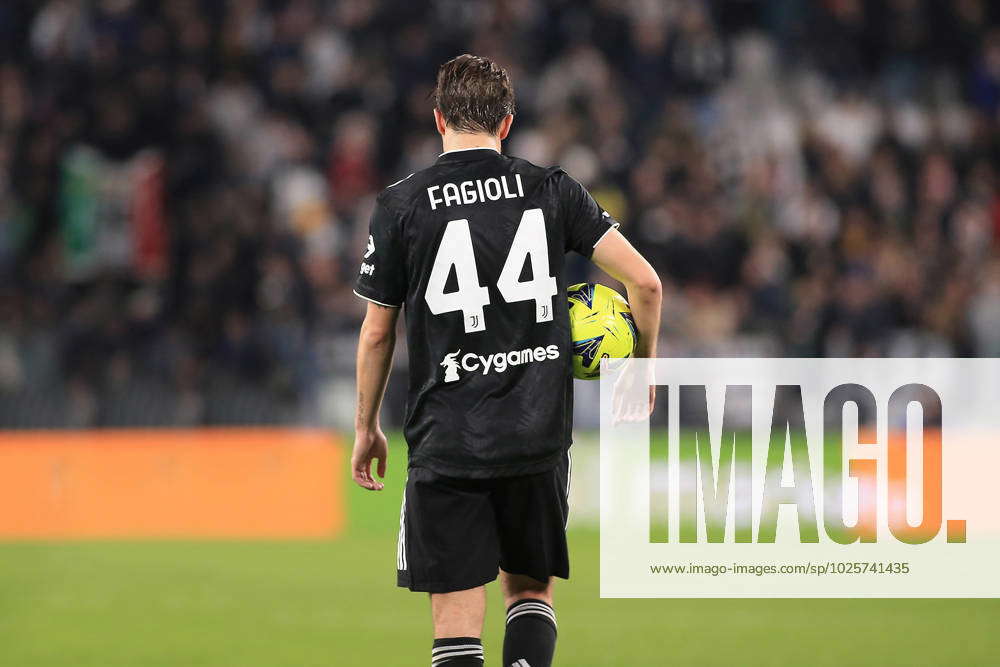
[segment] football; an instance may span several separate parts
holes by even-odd
[[[618,292],[604,285],[588,283],[569,286],[568,295],[573,351],[573,374],[577,379],[591,380],[600,378],[600,359],[621,359],[630,357],[634,352],[637,336],[636,326],[628,303]]]

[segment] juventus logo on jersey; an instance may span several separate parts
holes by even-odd
[[[375,246],[373,236],[369,234],[366,253],[364,255],[365,260],[372,255],[375,251]]]

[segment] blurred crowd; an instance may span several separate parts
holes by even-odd
[[[509,69],[518,95],[515,125],[504,151],[543,164],[560,164],[592,191],[664,277],[663,355],[858,356],[1000,356],[1000,26],[1000,8],[987,0],[9,0],[0,4],[0,425],[70,426],[350,420],[354,336],[364,306],[350,293],[375,195],[382,187],[432,162],[440,149],[428,101],[438,64],[464,51],[491,56]],[[580,261],[572,268],[582,279],[592,270]]]

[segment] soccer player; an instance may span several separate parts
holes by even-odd
[[[503,654],[504,667],[546,667],[552,663],[557,633],[552,577],[569,577],[565,528],[568,512],[572,402],[572,357],[564,265],[569,250],[584,255],[625,285],[639,334],[637,357],[655,357],[661,295],[658,275],[617,230],[619,224],[574,180],[558,167],[544,168],[500,153],[513,121],[514,94],[507,72],[486,58],[464,54],[442,65],[438,73],[433,114],[445,150],[433,165],[386,188],[378,195],[355,292],[369,302],[358,345],[356,437],[351,463],[354,482],[377,492],[386,471],[387,442],[379,424],[379,410],[390,370],[398,314],[405,305],[409,368],[409,390],[405,426],[410,465],[402,503],[396,561],[398,585],[430,594],[434,628],[433,667],[483,666],[481,635],[485,611],[485,584],[500,576],[507,617]]]

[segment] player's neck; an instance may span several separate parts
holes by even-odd
[[[496,135],[485,133],[475,133],[453,132],[448,130],[442,138],[443,152],[462,150],[466,150],[476,148],[490,148],[500,152],[501,148],[501,143],[499,139]]]

